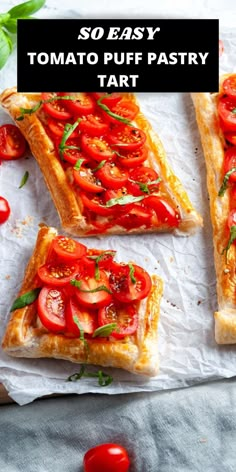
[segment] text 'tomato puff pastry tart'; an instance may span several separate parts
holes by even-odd
[[[191,233],[202,224],[202,220],[193,207],[180,181],[174,174],[167,161],[165,152],[159,138],[153,131],[150,125],[139,109],[138,103],[132,94],[101,94],[96,93],[84,94],[54,94],[50,93],[36,94],[17,93],[15,87],[4,91],[0,98],[0,102],[13,118],[28,142],[32,152],[39,164],[61,219],[63,228],[70,234],[81,236],[103,234],[114,234],[170,231],[179,234]]]
[[[158,356],[157,333],[160,305],[163,288],[162,280],[156,276],[150,277],[146,271],[134,263],[120,264],[114,260],[115,251],[104,251],[87,248],[82,244],[64,236],[58,236],[56,229],[44,226],[40,229],[34,251],[27,267],[22,287],[18,298],[14,304],[11,318],[7,326],[2,345],[6,353],[13,356],[34,358],[47,357],[67,360],[78,363],[117,367],[139,374],[154,376],[158,373]]]
[[[197,120],[207,166],[207,180],[213,229],[214,253],[217,282],[217,289],[219,310],[215,313],[215,333],[216,341],[220,344],[229,344],[236,343],[236,247],[235,243],[236,239],[236,74],[228,74],[221,77],[219,94],[203,93],[191,94],[195,107]]]

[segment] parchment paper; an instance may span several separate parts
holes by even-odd
[[[65,382],[66,378],[71,374],[79,370],[79,365],[63,361],[11,358],[0,350],[0,380],[8,390],[12,398],[20,404],[25,404],[43,395],[53,393],[83,393],[87,392],[111,394],[144,391],[151,391],[184,387],[203,381],[235,375],[235,347],[218,347],[214,340],[213,312],[217,308],[215,275],[213,259],[212,233],[209,214],[208,194],[206,188],[205,165],[193,108],[189,94],[139,94],[142,109],[160,136],[167,152],[169,160],[176,174],[180,177],[188,192],[193,203],[204,219],[204,229],[190,237],[174,237],[170,235],[114,236],[103,238],[87,238],[84,243],[105,249],[110,248],[117,250],[117,260],[124,261],[134,260],[151,272],[161,276],[165,284],[164,295],[162,300],[159,331],[160,371],[158,376],[150,380],[120,370],[103,369],[112,374],[114,381],[109,387],[103,388],[99,387],[95,379],[83,379],[76,383]],[[39,223],[43,221],[60,229],[60,222],[48,191],[36,162],[29,154],[26,159],[2,163],[0,167],[0,194],[9,200],[11,208],[11,216],[7,223],[0,226],[0,339],[3,334],[7,321],[10,307],[20,287],[26,265],[35,243]],[[220,36],[224,42],[225,52],[220,61],[221,72],[235,71],[236,33],[234,29],[223,26]],[[0,91],[16,84],[16,54],[14,53],[5,67],[0,73]],[[78,9],[61,13],[54,10],[54,1],[50,1],[51,6],[42,16],[51,18],[56,17],[79,17]],[[29,180],[23,188],[19,189],[20,181],[26,170],[29,170]],[[0,115],[0,124],[12,121],[2,109]]]

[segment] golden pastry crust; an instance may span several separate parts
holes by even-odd
[[[140,302],[139,309],[139,325],[136,333],[121,340],[110,341],[104,340],[88,339],[88,350],[80,339],[50,333],[43,327],[37,327],[37,309],[35,304],[13,311],[2,342],[2,346],[6,353],[12,356],[33,358],[48,357],[67,360],[78,363],[94,364],[112,367],[122,368],[131,372],[149,376],[155,376],[159,370],[157,337],[160,306],[160,302],[163,290],[163,282],[158,276],[152,276],[152,289],[148,297]],[[54,228],[42,227],[39,232],[35,248],[26,270],[24,281],[19,296],[35,288],[35,276],[39,267],[45,262],[49,247],[57,232]]]
[[[20,108],[31,108],[40,100],[40,94],[31,94],[17,93],[15,88],[4,90],[0,98],[0,103],[10,114],[28,142],[32,152],[36,159],[43,173],[47,185],[59,214],[63,228],[69,233],[73,235],[85,236],[89,231],[94,229],[93,225],[89,224],[81,212],[82,204],[78,196],[73,190],[61,165],[57,157],[53,143],[47,134],[43,125],[42,113],[36,113],[26,115],[22,121],[15,120],[20,114]],[[164,183],[166,193],[169,194],[174,204],[181,214],[181,221],[177,229],[161,225],[130,230],[129,232],[138,233],[172,231],[178,234],[188,234],[193,232],[200,226],[202,226],[202,218],[194,209],[180,181],[175,175],[167,161],[166,155],[161,142],[157,135],[152,130],[151,126],[142,113],[140,112],[135,120],[138,127],[145,131],[150,152],[149,165],[158,171]],[[114,226],[106,230],[106,234],[126,234],[127,230],[120,226]],[[132,102],[136,102],[134,95],[128,93],[124,96]]]
[[[197,121],[206,162],[207,172],[207,183],[210,200],[210,208],[213,231],[214,255],[217,283],[217,292],[219,309],[215,314],[215,337],[218,344],[229,344],[236,343],[236,275],[235,271],[236,255],[236,246],[232,244],[229,250],[227,256],[222,252],[227,245],[229,236],[226,231],[228,217],[230,210],[230,197],[228,189],[223,196],[219,198],[218,193],[222,183],[224,175],[223,167],[225,143],[224,136],[220,127],[219,118],[217,108],[219,97],[223,94],[221,85],[218,94],[202,93],[193,93],[192,97],[195,108]],[[221,78],[221,84],[227,78],[231,75],[229,73]]]

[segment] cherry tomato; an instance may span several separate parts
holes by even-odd
[[[218,112],[224,127],[229,131],[236,131],[236,103],[231,100],[227,97],[221,97],[219,101],[218,108]]]
[[[64,103],[67,109],[74,115],[78,115],[82,116],[91,114],[94,112],[95,106],[94,102],[90,96],[88,94],[84,93],[65,93],[65,95],[69,95],[75,97],[79,97],[75,100],[64,100]]]
[[[89,161],[89,157],[83,152],[78,149],[70,149],[66,148],[63,152],[62,155],[63,159],[67,162],[74,166],[77,162],[79,159],[83,159],[83,164],[87,163]],[[66,146],[72,146],[79,147],[78,142],[77,140],[70,140],[66,141]],[[59,158],[61,159],[61,157],[59,151],[59,147],[60,141],[59,139],[57,146],[57,150],[59,154]]]
[[[106,135],[109,129],[109,127],[107,123],[105,123],[100,115],[96,114],[97,115],[88,115],[82,118],[84,119],[79,123],[79,128],[81,132],[86,134],[90,136],[98,137],[101,136]]]
[[[151,221],[153,214],[153,210],[150,209],[138,204],[133,204],[132,208],[127,212],[123,215],[118,216],[113,222],[115,227],[115,225],[121,226],[129,230],[136,228],[147,227],[151,226]]]
[[[101,216],[110,216],[114,214],[114,208],[112,207],[106,207],[103,200],[96,195],[97,196],[92,195],[88,196],[84,193],[80,191],[80,197],[84,206],[89,210]]]
[[[38,299],[38,315],[42,324],[50,331],[56,333],[60,332],[64,332],[66,328],[65,311],[66,303],[66,299],[65,295],[63,291],[55,288],[49,287],[43,287],[40,292]]]
[[[96,101],[100,99],[102,97],[104,97],[101,102],[109,107],[115,106],[122,98],[122,95],[118,93],[115,93],[107,94],[103,92],[99,92],[101,93],[92,93],[93,96]]]
[[[94,277],[95,275],[96,266],[97,265],[99,269],[110,270],[112,266],[113,262],[113,259],[116,253],[116,251],[112,251],[108,250],[110,251],[98,251],[98,255],[93,252],[93,254],[89,254],[86,256],[82,258],[81,263],[83,267],[83,273]],[[96,264],[95,260],[98,257],[97,264]]]
[[[83,462],[84,468],[84,472],[127,472],[130,465],[130,461],[127,452],[125,448],[117,444],[109,443],[105,444],[98,445],[86,452]]]
[[[104,160],[111,159],[115,157],[115,153],[111,148],[106,140],[102,138],[97,137],[93,137],[86,135],[82,135],[81,141],[81,145],[84,152],[85,152],[96,161],[100,161]]]
[[[47,121],[48,127],[54,138],[62,138],[64,132],[65,126],[65,122],[61,121],[57,121],[50,117],[49,117]],[[70,139],[73,139],[78,138],[78,127],[77,127],[70,136]]]
[[[52,264],[46,264],[42,266],[38,269],[38,275],[42,282],[50,286],[64,286],[68,284],[75,276],[78,272],[78,265],[70,263],[60,263],[62,264],[54,263],[56,264],[50,263]]]
[[[118,167],[114,162],[109,162],[109,161],[105,163],[105,164],[97,173],[97,175],[101,181],[103,185],[107,188],[119,189],[121,187],[125,185],[128,180],[128,173],[124,170]]]
[[[231,74],[229,77],[224,80],[222,87],[225,94],[235,103],[236,99],[236,74]]]
[[[236,146],[236,132],[231,132],[233,133],[227,132],[224,135],[225,139],[229,142],[235,146]]]
[[[230,190],[230,208],[232,209],[236,208],[236,187],[234,184]]]
[[[59,120],[68,120],[70,119],[72,115],[66,109],[63,103],[63,100],[60,100],[56,101],[56,100],[51,102],[43,104],[43,107],[46,113],[47,113],[53,118]],[[51,98],[55,97],[58,95],[55,93],[42,93],[42,98],[43,100],[47,100]]]
[[[118,189],[107,189],[104,194],[103,198],[105,203],[106,203],[113,199],[119,199],[124,197],[130,193],[126,187],[122,187]],[[113,209],[113,213],[112,211],[113,216],[119,215],[121,213],[128,212],[133,208],[134,204],[135,203],[125,203],[127,204],[119,205],[121,204],[116,204],[109,208]]]
[[[179,225],[180,221],[181,220],[180,215],[165,199],[157,197],[158,196],[149,196],[145,198],[145,203],[144,201],[145,206],[152,208],[155,211],[159,221],[171,227],[176,227]]]
[[[233,226],[236,226],[236,209],[232,209],[229,214],[228,217],[227,225],[229,229]],[[236,241],[233,242],[236,244]]]
[[[71,298],[68,303],[65,314],[67,330],[76,336],[80,336],[80,330],[78,326],[74,321],[74,317],[77,317],[79,321],[79,325],[83,328],[84,333],[89,334],[93,333],[97,327],[97,316],[96,312],[91,310],[89,311],[78,305],[76,298]]]
[[[138,183],[142,184],[146,184],[148,192],[154,191],[158,191],[159,187],[159,183],[153,184],[147,184],[150,182],[157,180],[159,176],[158,175],[155,170],[150,168],[151,167],[144,166],[140,166],[130,172],[129,176],[130,182],[129,180],[129,185],[128,187],[132,194],[135,195],[144,195],[144,191],[140,185]],[[137,183],[134,182],[139,182]]]
[[[81,166],[79,170],[73,169],[73,175],[75,182],[79,187],[88,192],[95,193],[100,193],[104,191],[104,189],[101,184],[96,178],[94,174],[91,169]]]
[[[111,303],[112,297],[110,293],[109,294],[110,288],[109,281],[108,277],[104,271],[100,270],[99,273],[99,280],[96,280],[95,277],[88,277],[82,278],[80,288],[76,290],[75,294],[79,303],[88,308],[92,309],[96,309],[101,308]],[[102,286],[107,290],[101,290],[95,291]]]
[[[224,175],[234,167],[236,167],[236,146],[231,146],[233,147],[228,148],[226,152],[225,151],[224,162]],[[231,182],[236,182],[236,171],[230,175],[229,180]]]
[[[147,158],[148,152],[148,150],[146,146],[144,146],[132,152],[127,152],[126,153],[125,148],[119,151],[122,157],[118,156],[119,157],[119,161],[122,166],[129,168],[135,168],[139,165],[143,163]]]
[[[110,144],[114,145],[119,148],[126,151],[135,151],[141,147],[142,147],[146,140],[146,136],[144,132],[138,128],[128,126],[124,127],[114,128],[108,137]]]
[[[117,323],[117,328],[110,335],[117,339],[121,339],[125,337],[133,334],[137,331],[138,325],[138,316],[136,307],[133,305],[118,306],[113,303],[99,310],[98,315],[98,321],[99,327],[111,323]]]
[[[14,125],[10,124],[7,124],[0,126],[0,158],[7,160],[14,160],[22,157],[26,149],[26,143],[25,139],[18,128]]]
[[[2,224],[6,222],[9,217],[10,213],[10,207],[7,200],[3,197],[0,197],[0,224]]]
[[[58,256],[65,261],[72,262],[82,257],[86,254],[87,250],[86,246],[82,244],[77,242],[72,239],[65,236],[58,236],[54,239],[53,244],[53,249]]]
[[[133,120],[135,118],[139,111],[139,107],[134,103],[128,102],[130,101],[121,100],[114,106],[110,107],[110,111],[121,117],[129,120]],[[104,111],[102,112],[103,116],[105,120],[109,123],[117,124],[121,124],[121,122]]]
[[[132,266],[134,270],[133,276],[131,278],[130,271],[130,267],[127,265],[116,264],[116,269],[113,265],[113,270],[109,278],[111,289],[115,298],[122,303],[129,303],[146,298],[150,291],[152,286],[152,282],[150,277],[148,273],[142,268],[136,265]]]

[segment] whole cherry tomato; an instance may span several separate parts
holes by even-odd
[[[127,472],[130,464],[129,458],[126,449],[120,445],[111,443],[98,445],[86,452],[83,463],[84,465],[84,472]]]
[[[9,205],[7,201],[4,197],[0,197],[0,224],[6,222],[9,217],[10,213],[10,209]]]

